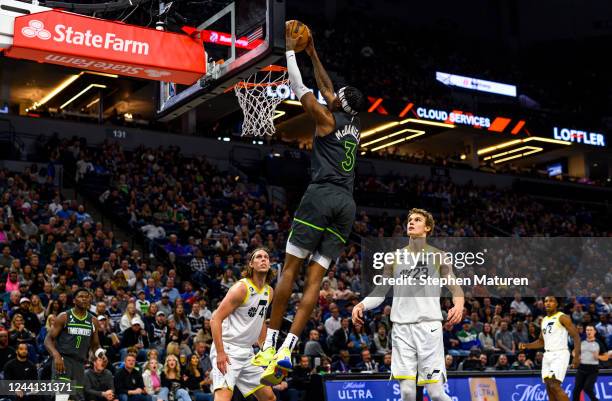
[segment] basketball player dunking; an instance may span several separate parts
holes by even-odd
[[[531,343],[519,343],[519,350],[545,348],[545,353],[543,358],[541,376],[546,385],[546,388],[550,401],[569,401],[569,397],[563,390],[561,386],[566,374],[570,357],[570,353],[568,347],[568,334],[572,336],[575,356],[572,365],[575,370],[579,366],[581,351],[581,340],[577,331],[570,318],[563,313],[558,311],[558,300],[553,296],[547,296],[544,301],[544,304],[547,315],[542,321],[542,327],[539,339]]]
[[[350,233],[354,221],[356,209],[353,194],[354,169],[360,137],[360,121],[356,114],[366,108],[366,101],[362,93],[354,87],[346,86],[340,89],[336,95],[331,81],[319,59],[311,39],[305,50],[311,58],[318,87],[328,106],[320,105],[313,93],[303,85],[294,50],[299,37],[292,38],[289,32],[286,36],[286,59],[291,88],[316,126],[313,140],[312,169],[312,179],[295,214],[286,247],[286,255],[282,273],[276,287],[269,326],[264,347],[253,360],[253,364],[267,367],[261,378],[261,384],[276,385],[281,381],[291,367],[291,354],[307,322],[318,299],[321,281],[332,260],[338,257]],[[276,341],[294,284],[305,260],[311,254],[303,296],[288,335],[280,348],[276,353]]]
[[[255,343],[263,341],[266,329],[265,322],[267,309],[273,297],[272,288],[268,285],[272,276],[268,252],[263,248],[257,248],[251,255],[248,265],[244,273],[244,277],[232,286],[212,316],[210,324],[212,329],[213,343],[210,353],[210,357],[213,368],[211,372],[212,380],[212,388],[215,401],[231,401],[235,387],[246,397],[252,394],[260,401],[274,401],[275,397],[271,387],[260,384],[260,378],[263,368],[252,365],[253,351],[252,347]]]
[[[415,401],[417,394],[417,385],[424,385],[432,401],[451,401],[450,397],[445,393],[443,384],[446,380],[445,360],[442,327],[443,318],[440,305],[440,285],[424,286],[394,285],[391,313],[392,328],[391,339],[393,346],[391,369],[392,377],[399,380],[402,401]],[[452,267],[441,263],[443,259],[443,252],[427,244],[426,238],[433,230],[435,223],[432,214],[422,209],[410,209],[408,216],[407,230],[409,238],[407,250],[414,258],[385,267],[385,277],[401,278],[408,276],[418,279],[424,275],[428,277],[454,277]],[[376,308],[383,303],[389,286],[378,286],[370,295],[354,307],[352,314],[353,322],[363,324],[363,312]],[[448,312],[447,321],[452,324],[458,323],[461,318],[464,305],[463,289],[456,285],[446,285],[453,297],[453,306]]]
[[[75,381],[75,395],[69,398],[82,400],[84,399],[83,389],[84,383],[84,364],[88,360],[90,351],[97,351],[100,347],[98,335],[98,322],[89,311],[91,295],[87,289],[81,288],[74,293],[74,308],[59,314],[44,341],[44,345],[53,359],[52,370],[52,380]],[[70,396],[67,394],[58,394],[55,401],[66,401]]]

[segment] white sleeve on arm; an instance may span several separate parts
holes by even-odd
[[[360,302],[364,305],[364,310],[366,311],[374,309],[381,305],[384,301],[386,297],[377,297],[369,296],[365,298]]]
[[[302,81],[301,74],[297,64],[295,52],[292,50],[286,52],[287,66],[290,84],[291,89],[292,89],[299,101],[307,92],[313,92],[305,86]]]

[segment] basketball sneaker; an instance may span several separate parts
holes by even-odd
[[[275,347],[271,346],[264,350],[260,350],[251,360],[252,365],[266,367],[271,363],[276,353]]]
[[[287,375],[292,371],[291,352],[289,348],[281,348],[274,356],[271,362],[261,376],[260,383],[264,385],[273,386],[280,384]]]

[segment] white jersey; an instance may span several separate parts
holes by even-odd
[[[243,278],[238,282],[242,282],[247,288],[247,293],[243,303],[230,314],[222,323],[222,339],[224,343],[242,347],[250,347],[257,342],[265,321],[267,309],[270,304],[271,294],[271,287],[266,284],[260,290],[249,278]]]
[[[417,323],[431,321],[442,321],[443,317],[441,312],[440,301],[441,286],[437,285],[420,284],[419,279],[424,278],[439,278],[440,259],[441,251],[431,246],[426,246],[424,252],[412,253],[413,257],[403,261],[405,263],[393,265],[393,278],[403,278],[412,277],[415,284],[394,284],[393,289],[393,300],[390,318],[393,323]],[[403,252],[407,247],[399,251]],[[433,254],[439,255],[434,258]]]
[[[546,352],[563,351],[568,350],[568,330],[563,326],[559,320],[563,313],[558,311],[555,315],[544,317],[542,321],[542,333],[544,341],[544,347]]]

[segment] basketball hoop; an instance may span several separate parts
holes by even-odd
[[[238,82],[234,87],[234,91],[238,99],[239,104],[243,111],[244,117],[241,136],[256,136],[273,135],[275,132],[274,120],[276,107],[283,99],[275,89],[280,85],[288,85],[287,72],[287,68],[280,66],[270,65],[252,75],[244,81]]]

